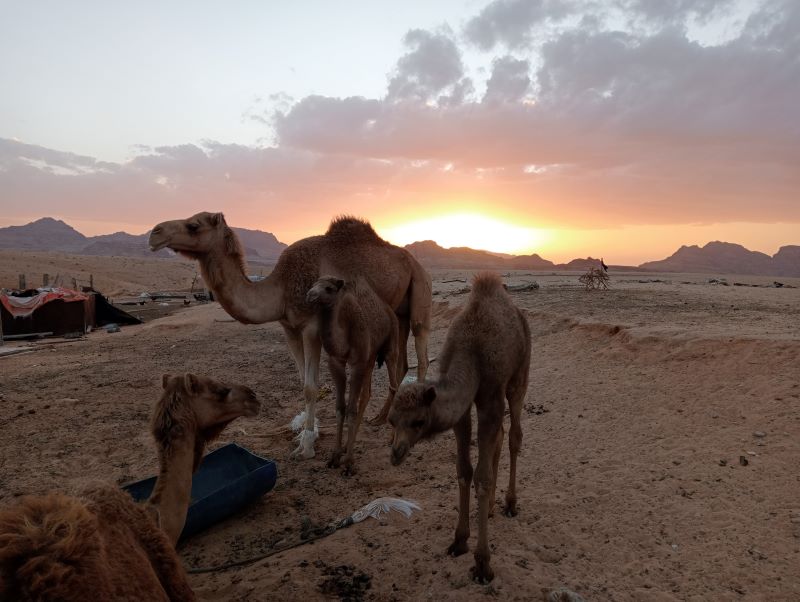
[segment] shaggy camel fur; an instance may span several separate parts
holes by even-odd
[[[474,556],[473,579],[488,583],[493,577],[488,544],[487,523],[494,502],[498,465],[503,437],[503,420],[506,398],[510,412],[510,475],[504,510],[506,516],[516,516],[516,464],[522,438],[520,415],[527,388],[531,349],[530,330],[524,315],[513,303],[496,274],[480,274],[474,278],[472,293],[464,309],[451,323],[440,359],[439,379],[403,385],[399,388],[388,419],[395,429],[391,455],[391,464],[400,465],[416,442],[453,428],[457,445],[457,470],[460,506],[454,540],[447,551],[457,557],[468,551],[469,525],[469,493],[473,472],[469,451],[472,427],[471,406],[475,404],[478,420],[478,462],[475,479],[478,502],[478,543]]]
[[[305,427],[293,457],[310,458],[314,456],[316,402],[318,397],[320,352],[321,346],[317,313],[306,300],[306,293],[321,275],[330,274],[346,279],[358,276],[365,278],[377,295],[395,311],[399,320],[400,342],[397,376],[401,381],[408,369],[406,346],[410,328],[414,335],[418,360],[417,378],[423,381],[428,367],[427,344],[430,327],[432,297],[430,276],[407,250],[394,246],[381,239],[367,222],[351,217],[340,217],[333,220],[326,234],[302,239],[284,250],[271,274],[262,281],[252,283],[245,274],[242,248],[234,232],[227,226],[221,213],[200,213],[187,219],[163,222],[153,228],[149,241],[152,251],[167,247],[199,261],[204,280],[226,311],[241,323],[280,322],[286,334],[288,345],[297,365],[303,383],[306,408]]]
[[[328,275],[318,280],[307,293],[308,302],[317,307],[322,343],[329,356],[329,366],[336,388],[337,436],[336,444],[329,466],[339,467],[342,454],[343,425],[346,412],[348,425],[348,437],[344,462],[346,475],[354,474],[354,444],[363,415],[370,398],[372,372],[377,359],[378,367],[385,361],[387,366],[389,381],[389,395],[375,423],[385,422],[397,386],[398,320],[391,308],[381,300],[363,279],[348,282]],[[346,366],[350,366],[350,384],[349,393],[345,402],[346,377]]]
[[[206,377],[187,374],[183,376],[163,375],[163,395],[154,409],[151,427],[158,448],[160,471],[152,497],[144,504],[135,504],[127,493],[114,486],[100,485],[85,490],[78,498],[58,493],[23,497],[15,506],[0,511],[0,600],[33,600],[83,601],[88,600],[195,600],[174,545],[183,527],[189,503],[192,473],[198,465],[206,443],[218,435],[230,421],[240,416],[253,416],[258,413],[259,403],[250,389],[240,386],[227,386]]]

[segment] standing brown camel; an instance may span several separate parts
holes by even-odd
[[[482,583],[493,579],[488,542],[487,523],[494,502],[498,466],[503,437],[503,418],[507,399],[510,412],[510,475],[504,510],[506,516],[516,516],[516,464],[522,438],[520,415],[527,388],[531,349],[530,330],[525,315],[513,304],[498,275],[486,273],[475,276],[471,295],[464,309],[451,323],[440,359],[439,379],[402,385],[397,392],[388,420],[395,429],[391,455],[392,465],[399,465],[419,439],[426,439],[452,428],[456,437],[459,492],[459,515],[454,540],[447,550],[451,555],[458,556],[468,551],[469,525],[469,493],[473,472],[469,451],[472,428],[471,407],[475,403],[478,421],[478,462],[475,479],[478,502],[478,541],[472,577]]]
[[[346,283],[343,279],[327,276],[318,280],[307,294],[308,302],[317,307],[322,344],[329,357],[329,365],[336,387],[337,438],[335,448],[328,466],[339,467],[342,453],[343,424],[346,412],[348,427],[348,437],[344,462],[346,475],[354,474],[354,446],[357,433],[371,394],[371,379],[376,360],[379,368],[385,359],[389,380],[389,396],[375,422],[385,421],[397,386],[398,320],[391,308],[381,300],[362,278]],[[346,378],[346,366],[350,367],[350,384],[349,393],[345,401]]]
[[[57,493],[24,497],[14,506],[0,511],[0,600],[56,600],[68,602],[91,600],[187,600],[195,599],[174,546],[183,527],[190,500],[191,480],[207,443],[218,435],[236,417],[257,415],[259,404],[250,388],[229,386],[205,377],[187,374],[183,376],[163,375],[163,395],[154,408],[151,427],[158,449],[160,472],[151,498],[145,504],[135,504],[127,493],[114,486],[102,485],[89,488],[77,497]]]
[[[418,363],[417,379],[424,379],[428,367],[427,344],[430,326],[432,296],[430,276],[407,250],[392,245],[379,237],[368,222],[351,217],[340,217],[333,220],[326,234],[302,239],[284,250],[271,274],[260,282],[251,282],[245,274],[242,248],[236,235],[227,225],[222,214],[203,212],[186,219],[163,222],[153,228],[148,242],[152,251],[167,247],[199,261],[204,280],[226,311],[241,323],[260,323],[279,321],[285,331],[289,348],[295,360],[303,383],[306,407],[305,428],[293,456],[303,458],[314,457],[314,439],[315,405],[317,401],[321,342],[316,310],[306,301],[306,293],[321,275],[330,274],[342,278],[363,277],[380,298],[394,310],[399,320],[400,346],[397,376],[401,381],[408,369],[406,347],[409,331],[414,333]]]

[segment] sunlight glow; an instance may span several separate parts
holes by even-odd
[[[391,242],[401,246],[417,241],[432,240],[443,247],[467,247],[501,253],[519,254],[532,253],[548,242],[552,235],[549,230],[519,226],[475,213],[459,213],[418,220],[380,229],[380,234]]]

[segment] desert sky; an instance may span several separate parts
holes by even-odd
[[[116,3],[86,0],[7,3],[0,25],[0,227],[48,216],[63,219],[87,235],[117,231],[144,232],[156,222],[205,210],[225,212],[229,224],[270,231],[287,243],[323,230],[332,216],[345,213],[368,217],[382,235],[399,244],[422,240],[510,253],[537,253],[556,262],[590,254],[614,263],[637,263],[666,256],[681,245],[726,240],[772,254],[782,244],[800,244],[800,3],[795,0],[442,0],[436,2],[326,1],[220,3],[201,1]]]

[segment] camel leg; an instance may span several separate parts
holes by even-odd
[[[459,515],[453,543],[449,546],[447,552],[453,556],[460,556],[468,551],[468,541],[470,534],[469,519],[470,490],[472,481],[473,471],[470,456],[470,443],[472,427],[471,407],[456,424],[453,429],[457,445],[457,475],[459,487]]]
[[[408,316],[398,316],[398,349],[397,376],[398,382],[402,382],[408,371],[407,347],[410,331],[410,325]]]
[[[346,368],[344,363],[339,360],[329,357],[329,368],[334,381],[336,392],[336,406],[337,428],[336,442],[334,450],[328,465],[330,467],[338,467],[340,463],[342,452],[343,430],[344,422],[346,411],[345,392],[346,388]]]
[[[420,382],[424,381],[429,366],[428,353],[428,346],[429,330],[421,325],[417,325],[413,327],[413,332],[415,339],[415,346],[418,363],[417,374],[417,380]]]
[[[489,517],[493,517],[495,512],[496,498],[495,499],[499,462],[501,453],[504,434],[504,430],[501,422],[500,426],[494,451],[493,456],[493,460],[492,483],[489,498]]]
[[[361,374],[361,385],[359,390],[355,381],[351,381],[351,396],[349,400],[352,404],[357,402],[357,406],[349,404],[347,409],[348,427],[348,437],[344,463],[345,467],[344,474],[349,475],[355,474],[354,462],[354,447],[356,438],[364,412],[370,400],[372,374],[375,363],[374,356],[369,363],[367,368]]]
[[[397,374],[399,353],[398,338],[396,331],[390,338],[385,364],[387,369],[389,384],[389,392],[386,400],[379,414],[367,422],[372,425],[381,425],[386,423],[393,399],[397,390],[398,384]]]
[[[517,515],[516,475],[517,461],[522,442],[521,413],[524,399],[527,391],[528,371],[528,366],[524,365],[519,371],[525,373],[520,375],[507,391],[510,413],[509,449],[510,453],[510,473],[503,514],[509,518]]]
[[[305,371],[305,363],[304,358],[303,343],[301,334],[296,331],[285,326],[283,326],[288,346],[292,356],[296,364],[301,381],[304,385]]]
[[[319,384],[319,367],[321,348],[321,343],[317,330],[317,325],[313,324],[306,327],[302,334],[305,364],[304,383],[304,393],[306,404],[306,423],[305,428],[300,434],[298,447],[292,453],[292,457],[296,459],[309,459],[315,456],[314,445],[316,437],[314,431],[316,402],[318,398]]]
[[[502,428],[502,410],[498,413],[494,411],[497,405],[504,406],[504,401],[502,397],[496,396],[497,398],[487,398],[484,404],[478,404],[478,441],[479,455],[475,478],[478,501],[478,543],[474,554],[475,564],[471,572],[474,580],[483,583],[488,583],[493,579],[494,573],[490,566],[490,552],[488,542],[488,518],[490,502],[489,496],[491,492],[493,477],[493,462],[499,434]]]

